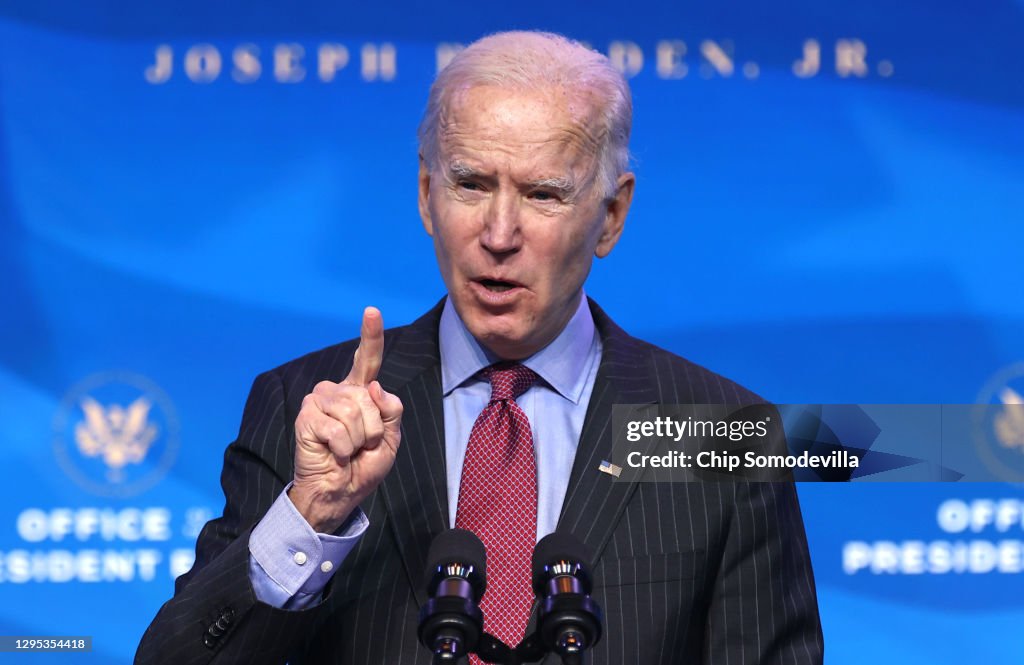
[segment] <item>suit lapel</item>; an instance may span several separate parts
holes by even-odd
[[[651,404],[658,401],[648,354],[643,353],[638,342],[619,328],[594,302],[590,301],[595,324],[602,338],[602,357],[583,427],[557,530],[571,532],[581,538],[591,551],[595,566],[637,485],[636,481],[615,480],[611,475],[597,470],[603,460],[611,460],[613,432],[612,407],[617,404]]]
[[[434,537],[448,528],[448,506],[438,330],[443,301],[429,312],[400,333],[391,345],[386,345],[384,360],[379,377],[383,387],[398,396],[403,402],[402,440],[393,468],[381,485],[382,493],[392,530],[412,588],[420,605],[427,602],[422,582],[429,547]]]

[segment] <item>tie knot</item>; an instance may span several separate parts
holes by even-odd
[[[490,401],[516,399],[532,385],[538,377],[534,371],[520,364],[504,362],[489,366],[481,370],[481,375],[491,383],[492,390]]]

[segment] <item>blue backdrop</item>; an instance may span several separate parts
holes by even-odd
[[[633,85],[636,198],[621,244],[596,267],[586,288],[625,329],[729,376],[779,403],[1007,403],[1024,395],[1024,83],[1024,5],[1018,0],[963,2],[759,3],[751,0],[704,3],[517,2],[513,7],[374,3],[102,3],[4,0],[0,8],[0,457],[7,471],[0,508],[0,635],[93,635],[92,655],[53,657],[53,662],[129,662],[142,632],[189,562],[198,527],[223,507],[217,475],[253,376],[297,355],[356,335],[362,306],[376,304],[390,326],[410,322],[443,294],[430,243],[415,213],[416,125],[437,66],[457,45],[502,28],[541,28],[564,32],[610,54]],[[1020,662],[1024,659],[1021,484],[819,484],[800,487],[817,579],[829,664]],[[954,443],[1005,456],[1024,455],[1024,433],[1001,435],[980,425],[972,439]]]

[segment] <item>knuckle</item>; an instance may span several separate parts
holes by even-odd
[[[373,438],[382,436],[385,430],[383,419],[376,413],[372,418],[368,419],[365,429],[367,438]]]
[[[326,381],[321,381],[316,384],[313,390],[314,394],[322,395],[327,394],[332,391],[332,390],[336,384],[332,382],[324,380]]]
[[[310,443],[322,442],[322,439],[315,419],[300,417],[296,419],[295,430],[297,438]]]
[[[352,421],[359,417],[360,417],[360,409],[357,404],[349,400],[344,400],[338,405],[337,410],[338,415],[343,419],[347,421]]]
[[[375,414],[378,410],[375,403],[368,389],[363,388],[354,395],[359,405],[364,409]]]
[[[329,438],[329,446],[332,452],[337,456],[344,458],[350,457],[354,451],[354,447],[349,437],[345,434],[337,433]]]

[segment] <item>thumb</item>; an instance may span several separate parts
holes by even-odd
[[[385,429],[389,431],[393,431],[399,428],[404,407],[399,397],[385,391],[379,382],[375,380],[370,385],[369,393],[373,401],[380,413]]]

